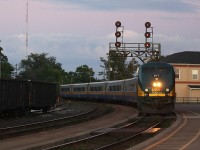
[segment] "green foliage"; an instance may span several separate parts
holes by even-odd
[[[11,78],[12,74],[13,70],[14,72],[14,68],[8,61],[7,55],[6,57],[2,52],[3,50],[0,46],[0,64],[1,62],[0,66],[1,70],[0,69],[1,74],[1,78]]]
[[[98,80],[95,80],[94,75],[95,74],[92,68],[90,68],[86,65],[82,65],[78,67],[77,67],[75,72],[70,71],[69,73],[66,73],[65,79],[64,83],[68,84],[72,83],[70,84],[77,83],[82,83],[95,82]]]
[[[114,52],[113,52],[109,55],[107,55],[107,59],[105,59],[101,57],[100,60],[100,61],[104,64],[99,66],[105,70],[101,72],[99,72],[99,75],[103,75],[104,76],[104,80],[119,80],[123,79],[132,78],[133,76],[133,75],[137,69],[137,60],[136,62],[134,58],[128,63],[127,62],[127,57],[125,57],[122,55],[118,55]]]
[[[112,53],[110,56],[110,80],[119,80],[127,78],[126,75],[126,69],[127,67],[126,60],[128,58],[121,55],[122,56],[116,56],[116,55]]]
[[[21,60],[20,64],[18,69],[19,73],[17,77],[23,79],[27,79],[41,81],[53,82],[57,82],[62,84],[95,82],[99,81],[94,78],[94,74],[95,74],[92,68],[91,68],[86,65],[82,65],[76,68],[75,72],[69,71],[71,72],[66,72],[62,69],[62,65],[58,62],[57,62],[55,57],[51,56],[52,57],[48,57],[48,54],[44,53],[40,54],[35,54],[31,53],[26,59]],[[113,53],[109,56],[108,54],[106,59],[102,57],[101,56],[100,61],[104,64],[99,66],[103,68],[103,72],[99,72],[99,75],[103,75],[103,80],[119,80],[133,77],[133,75],[137,68],[137,61],[133,59],[127,63],[127,58],[122,55],[118,55],[115,53]],[[2,69],[1,76],[3,78],[11,78],[14,67],[10,64],[8,62],[8,58],[1,53],[2,49],[3,50],[0,46],[1,66],[1,71]]]
[[[19,69],[21,70],[19,74],[20,77],[24,79],[36,80],[52,82],[57,82],[62,83],[65,73],[63,69],[61,68],[61,64],[57,62],[55,57],[47,57],[48,54],[44,53],[40,54],[35,54],[31,53],[28,57],[28,59],[21,60]]]
[[[25,79],[35,80],[51,82],[57,82],[62,84],[79,83],[93,82],[96,81],[93,76],[95,74],[92,68],[90,68],[86,65],[84,65],[77,67],[75,72],[69,71],[71,72],[66,72],[60,67],[62,66],[61,64],[57,62],[55,57],[48,57],[47,58],[48,54],[44,53],[40,54],[30,54],[28,57],[28,59],[25,59],[20,62],[19,68],[20,70],[19,77]]]
[[[92,68],[90,68],[86,65],[82,65],[82,66],[76,68],[75,75],[76,75],[75,78],[76,82],[81,83],[93,82],[95,80],[94,77],[93,77],[95,73],[94,72]]]

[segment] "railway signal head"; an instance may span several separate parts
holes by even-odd
[[[145,43],[145,48],[148,48],[152,45],[148,42]]]
[[[118,20],[115,24],[115,26],[118,27],[116,28],[121,27],[121,22],[119,21]]]
[[[146,28],[150,28],[151,27],[151,23],[150,22],[146,22],[145,25]]]
[[[120,37],[121,36],[121,32],[120,31],[116,31],[115,35],[116,37]]]
[[[121,46],[121,42],[116,42],[115,45],[116,47],[120,47]]]
[[[151,33],[150,32],[146,32],[145,35],[146,38],[150,38],[151,37]]]

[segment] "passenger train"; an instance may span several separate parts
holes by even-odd
[[[169,64],[160,62],[150,62],[140,66],[138,73],[138,77],[128,79],[112,81],[96,82],[91,83],[73,84],[61,85],[61,98],[71,99],[90,100],[94,100],[108,102],[115,102],[115,103],[119,102],[131,104],[136,104],[140,113],[147,114],[163,114],[172,112],[174,110],[175,92],[175,75],[173,67]]]

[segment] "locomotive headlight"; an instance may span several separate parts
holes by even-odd
[[[161,87],[162,86],[161,82],[157,81],[155,83],[154,81],[152,85],[154,86],[152,87]]]
[[[157,83],[155,82],[153,82],[153,87],[157,87]]]
[[[157,87],[161,87],[161,82],[157,82]]]
[[[169,88],[166,88],[166,92],[169,92]]]
[[[148,89],[145,89],[145,92],[148,92]]]

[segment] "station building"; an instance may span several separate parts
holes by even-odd
[[[171,55],[166,56],[162,61],[169,63],[174,66],[176,77],[175,81],[176,85],[176,98],[177,96],[176,102],[187,102],[191,103],[196,102],[200,103],[200,52],[194,51],[185,51],[183,52],[175,53]]]

